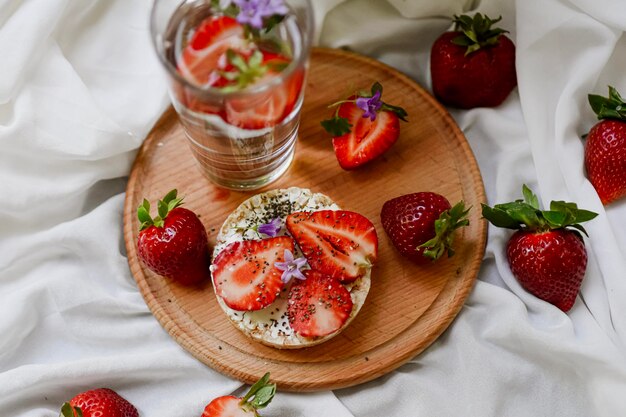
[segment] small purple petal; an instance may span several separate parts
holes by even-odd
[[[293,271],[292,276],[297,279],[300,280],[306,280],[306,278],[300,270],[297,269]]]
[[[280,270],[284,270],[283,271],[287,270],[289,266],[289,262],[275,262],[274,266]]]
[[[306,279],[300,269],[306,265],[306,259],[302,257],[295,260],[291,251],[285,248],[284,254],[285,262],[275,262],[274,265],[277,269],[282,270],[281,281],[286,284],[293,278],[297,279],[302,280]]]
[[[372,97],[360,97],[356,99],[356,105],[364,111],[363,118],[367,118],[369,117],[371,121],[374,121],[376,117],[376,112],[381,108],[382,104],[380,100],[381,92],[377,91]]]
[[[258,227],[258,232],[266,235],[271,237],[275,237],[279,232],[281,228],[281,222],[280,218],[276,218],[267,223],[268,224],[263,224]]]
[[[285,15],[289,11],[283,0],[233,0],[235,4],[239,7],[240,11],[237,17],[237,21],[242,24],[248,24],[257,29],[261,29],[263,26],[263,18],[269,17],[275,15]]]

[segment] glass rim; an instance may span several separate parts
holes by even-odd
[[[157,30],[156,16],[157,4],[161,0],[154,0],[150,14],[150,34],[153,47],[158,58],[169,74],[186,88],[197,94],[207,96],[212,96],[219,99],[237,97],[263,92],[281,84],[294,73],[296,68],[300,67],[304,63],[308,57],[312,41],[314,21],[311,0],[303,0],[306,5],[306,10],[305,17],[307,26],[305,31],[302,31],[302,47],[299,54],[295,56],[286,68],[274,77],[270,79],[239,91],[224,92],[214,87],[202,87],[189,81],[179,74],[176,68],[164,55],[159,47],[163,48],[163,36]],[[187,0],[181,0],[179,5],[184,3]]]

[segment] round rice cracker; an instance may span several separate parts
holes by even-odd
[[[329,340],[346,328],[357,315],[364,303],[370,288],[371,280],[371,269],[363,276],[352,283],[343,285],[350,293],[353,305],[350,315],[342,327],[331,334],[321,337],[304,337],[297,334],[290,327],[287,315],[287,299],[291,283],[287,284],[281,293],[273,303],[262,310],[246,312],[236,311],[228,307],[220,296],[216,295],[218,303],[234,326],[249,337],[265,345],[280,349],[297,349],[313,346]],[[278,189],[255,195],[245,201],[227,217],[219,232],[213,252],[213,261],[228,244],[238,241],[259,239],[259,235],[251,227],[267,223],[277,217],[281,217],[282,227],[278,235],[289,235],[284,225],[287,214],[298,211],[341,210],[329,197],[319,193],[313,193],[309,190],[296,187],[285,189]],[[302,256],[297,244],[295,257]]]

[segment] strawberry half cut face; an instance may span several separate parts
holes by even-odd
[[[344,283],[355,281],[369,270],[377,258],[378,240],[374,225],[365,217],[357,213],[346,211],[323,210],[315,212],[296,212],[289,215],[286,220],[286,225],[289,232],[294,238],[312,268]]]
[[[395,113],[387,111],[380,111],[373,122],[369,117],[362,117],[366,113],[353,102],[342,103],[337,116],[347,119],[352,126],[351,131],[341,136],[333,137],[333,145],[338,162],[342,168],[348,170],[356,168],[374,159],[388,150],[398,139],[400,130],[399,119]],[[353,100],[355,97],[348,98]]]
[[[294,252],[294,241],[290,237],[282,236],[260,240],[254,240],[231,243],[219,253],[214,262],[213,282],[217,295],[221,297],[227,306],[234,310],[241,311],[248,311],[259,310],[271,304],[280,293],[284,285],[281,279],[282,271],[275,267],[275,263],[284,261],[285,249]]]
[[[341,283],[327,275],[315,270],[309,270],[304,272],[306,280],[296,282],[291,288],[288,300],[288,316],[290,325],[297,334],[306,337],[318,337],[325,336],[339,330],[350,316],[353,306],[349,291]]]
[[[201,86],[218,82],[216,74],[220,66],[225,66],[224,57],[227,50],[241,50],[246,48],[247,42],[244,37],[244,29],[235,19],[225,16],[211,16],[201,23],[178,59],[178,69],[181,75],[192,82]]]

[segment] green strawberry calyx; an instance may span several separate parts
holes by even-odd
[[[138,208],[137,212],[138,218],[141,224],[140,227],[140,231],[141,231],[151,226],[159,227],[163,227],[165,218],[173,209],[182,205],[183,198],[177,198],[177,190],[173,189],[165,195],[165,197],[157,203],[158,216],[154,218],[151,217],[150,212],[150,204],[148,200],[144,198],[143,202]]]
[[[598,95],[588,94],[588,100],[592,109],[597,115],[598,119],[613,119],[626,122],[626,103],[617,90],[613,86],[608,86],[609,92],[608,97]]]
[[[259,409],[264,408],[271,402],[276,392],[276,384],[269,383],[270,373],[268,372],[252,386],[246,395],[241,400],[239,404],[244,411],[255,411]]]
[[[492,19],[487,16],[477,12],[473,17],[466,15],[454,15],[455,31],[462,33],[450,41],[458,46],[467,46],[466,56],[478,50],[483,47],[493,46],[498,44],[500,36],[509,31],[499,28],[492,28],[492,25],[500,21],[502,17]]]
[[[80,407],[76,407],[72,406],[69,402],[65,402],[62,406],[59,417],[83,417],[83,413]]]
[[[540,210],[538,199],[529,187],[524,184],[522,190],[524,199],[519,199],[509,203],[497,204],[492,208],[482,203],[482,216],[497,227],[542,232],[571,227],[589,236],[581,223],[591,220],[598,214],[587,210],[579,209],[575,203],[560,201],[551,201],[549,210]]]
[[[438,260],[445,252],[450,257],[454,255],[454,251],[452,247],[454,236],[454,231],[461,227],[468,226],[470,221],[467,218],[470,208],[466,209],[464,201],[461,201],[448,210],[445,210],[435,222],[435,237],[420,245],[417,249],[422,248],[424,249],[423,255],[433,260]]]
[[[355,105],[364,111],[362,118],[369,118],[373,122],[376,118],[376,114],[381,111],[386,111],[394,113],[401,121],[408,122],[406,118],[408,115],[405,109],[385,102],[381,100],[383,89],[382,84],[376,81],[369,91],[360,91],[355,94],[355,98],[338,101],[328,106],[330,108],[337,107],[337,108],[332,118],[321,121],[321,126],[330,134],[334,137],[339,137],[351,132],[352,125],[347,118],[339,116],[340,105],[344,103],[355,103]]]

